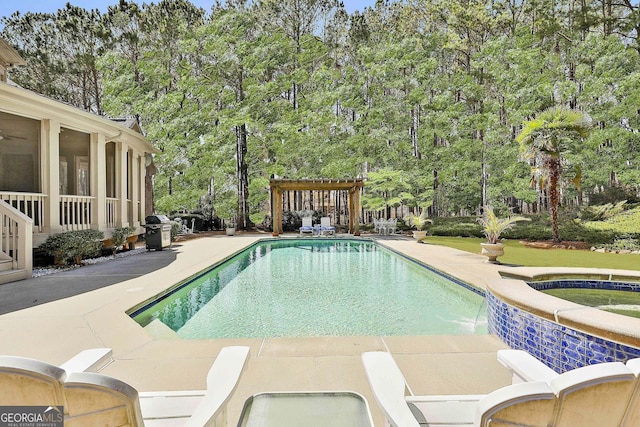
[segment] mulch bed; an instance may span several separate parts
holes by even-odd
[[[579,241],[565,241],[558,243],[551,241],[521,241],[520,243],[528,247],[543,249],[563,249],[586,250],[590,250],[591,245],[587,243]]]

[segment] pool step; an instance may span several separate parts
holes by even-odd
[[[155,319],[143,328],[156,339],[175,339],[180,340],[181,338],[178,334],[158,319]]]

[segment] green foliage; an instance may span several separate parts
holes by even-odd
[[[76,230],[50,235],[44,243],[39,247],[49,255],[53,256],[65,262],[71,261],[78,264],[83,257],[87,257],[99,255],[103,246],[104,234],[102,231],[94,230]]]
[[[132,235],[135,230],[135,228],[131,226],[126,226],[124,227],[120,227],[113,230],[111,237],[113,244],[113,252],[115,253],[118,248],[123,246],[126,243],[129,236]]]
[[[171,221],[170,239],[172,243],[173,242],[177,239],[178,233],[179,233],[181,229],[181,225],[177,222],[175,221]]]
[[[627,234],[640,233],[640,207],[636,207],[636,208],[624,211],[602,221],[585,221],[584,226],[589,229],[593,230],[595,232],[604,232],[609,231],[620,235]]]
[[[584,190],[592,203],[633,202],[640,184],[638,133],[640,129],[640,52],[638,8],[625,2],[583,2],[578,5],[562,0],[550,7],[546,2],[464,2],[380,1],[362,13],[349,15],[339,2],[320,0],[244,2],[218,2],[207,12],[184,0],[140,3],[118,1],[105,15],[68,5],[53,14],[16,14],[2,18],[2,37],[19,50],[30,65],[11,70],[11,78],[24,87],[87,110],[112,116],[138,115],[148,138],[157,147],[154,197],[157,211],[168,212],[197,209],[202,195],[212,198],[219,209],[234,200],[240,223],[257,222],[269,212],[268,178],[274,175],[296,178],[348,178],[365,175],[369,178],[362,202],[371,211],[399,205],[429,207],[430,216],[471,215],[482,205],[501,206],[514,199],[518,207],[547,206],[538,199],[549,180],[541,156],[530,158],[534,169],[516,161],[519,146],[514,141],[520,125],[527,121],[542,131],[524,130],[539,153],[555,153],[563,157],[557,175],[558,207],[581,201]],[[570,105],[573,112],[586,112],[598,126],[576,145],[565,136],[549,138],[571,116],[544,118],[544,111],[556,105]],[[624,197],[595,190],[613,185],[630,189]],[[392,180],[378,182],[375,173]]]
[[[434,235],[456,237],[483,237],[483,232],[481,226],[475,222],[470,218],[466,219],[470,222],[462,223],[445,221],[447,222],[440,222],[439,225],[435,225],[431,227],[431,233]]]
[[[614,252],[625,251],[640,251],[640,241],[637,235],[635,237],[627,236],[623,236],[614,240],[613,243],[603,245],[603,247],[610,251]]]
[[[619,186],[607,187],[602,191],[596,192],[589,194],[590,205],[598,205],[615,204],[622,201],[626,201],[631,204],[635,204],[640,202],[640,198],[635,189]]]
[[[530,219],[520,216],[511,216],[504,218],[499,218],[494,212],[493,208],[490,206],[485,206],[483,212],[483,216],[477,220],[481,226],[488,243],[494,244],[498,243],[502,234],[515,226],[517,221],[530,221]]]
[[[423,231],[427,230],[428,226],[434,222],[427,217],[427,211],[423,209],[423,212],[419,215],[412,214],[405,217],[404,219],[408,226],[413,228],[414,227],[419,231]]]
[[[594,206],[590,206],[584,209],[580,214],[581,219],[585,221],[603,221],[609,219],[625,210],[626,200],[614,204],[609,203],[605,205]]]
[[[585,250],[561,249],[540,249],[528,247],[515,240],[506,240],[502,243],[506,246],[505,255],[501,257],[501,262],[505,264],[532,267],[574,267],[595,268],[640,270],[640,264],[637,260],[638,255],[631,255],[604,253],[599,253]],[[479,253],[481,239],[475,238],[430,237],[430,243],[451,247],[473,253]]]
[[[592,126],[592,121],[589,115],[583,112],[560,106],[554,106],[539,113],[536,118],[526,121],[522,130],[515,139],[520,145],[520,156],[531,164],[534,179],[540,182],[544,181],[549,197],[552,221],[553,239],[556,243],[560,241],[558,215],[561,168],[562,161],[578,144],[578,140],[588,136]]]

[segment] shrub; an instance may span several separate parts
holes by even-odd
[[[431,226],[431,232],[433,235],[454,237],[483,237],[482,229],[480,225],[474,222],[465,223],[455,222],[441,222],[440,224]]]
[[[640,200],[635,189],[630,187],[620,186],[608,187],[603,190],[604,191],[589,193],[588,196],[590,204],[595,205],[615,204],[621,201],[625,200],[633,204],[640,202]]]
[[[590,206],[584,209],[583,210],[580,215],[581,219],[587,221],[602,221],[611,218],[625,210],[626,200],[614,204],[608,203],[608,204],[596,206]]]
[[[131,226],[125,226],[127,227],[122,227],[114,229],[112,233],[111,239],[113,242],[113,253],[115,254],[118,248],[123,246],[126,242],[128,238],[135,230],[135,228]]]
[[[616,251],[625,250],[636,251],[640,250],[640,240],[629,235],[621,235],[620,237],[615,239],[613,243],[604,245],[605,248],[611,251]]]
[[[181,229],[181,225],[177,222],[175,221],[171,221],[171,225],[170,238],[171,242],[175,241]]]
[[[64,263],[70,260],[79,265],[82,258],[99,255],[103,246],[104,234],[102,231],[94,230],[77,230],[50,235],[40,248],[48,254],[55,257]]]

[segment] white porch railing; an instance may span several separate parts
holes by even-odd
[[[15,209],[21,212],[33,220],[33,228],[34,232],[41,233],[44,225],[44,209],[47,195],[43,194],[35,193],[9,192],[0,192],[0,200],[4,201]]]
[[[60,195],[60,226],[66,231],[92,228],[91,207],[96,201],[95,197],[70,195]],[[45,226],[45,209],[48,196],[44,194],[35,193],[7,192],[1,191],[0,199],[33,220],[32,228],[34,233],[43,233]],[[120,198],[106,198],[105,207],[106,228],[117,228],[120,224]],[[127,208],[127,220],[131,223],[132,209],[138,209],[138,214],[140,218],[142,206],[140,201],[134,208],[132,200],[125,200]]]
[[[65,231],[89,229],[91,228],[91,206],[94,201],[94,197],[69,195],[60,195],[60,224]]]
[[[119,199],[115,198],[106,198],[106,226],[109,228],[116,228],[118,225],[118,217]]]
[[[27,278],[31,275],[33,258],[32,249],[33,227],[33,220],[18,210],[2,200],[0,200],[0,251],[13,259],[13,269],[27,270]]]

